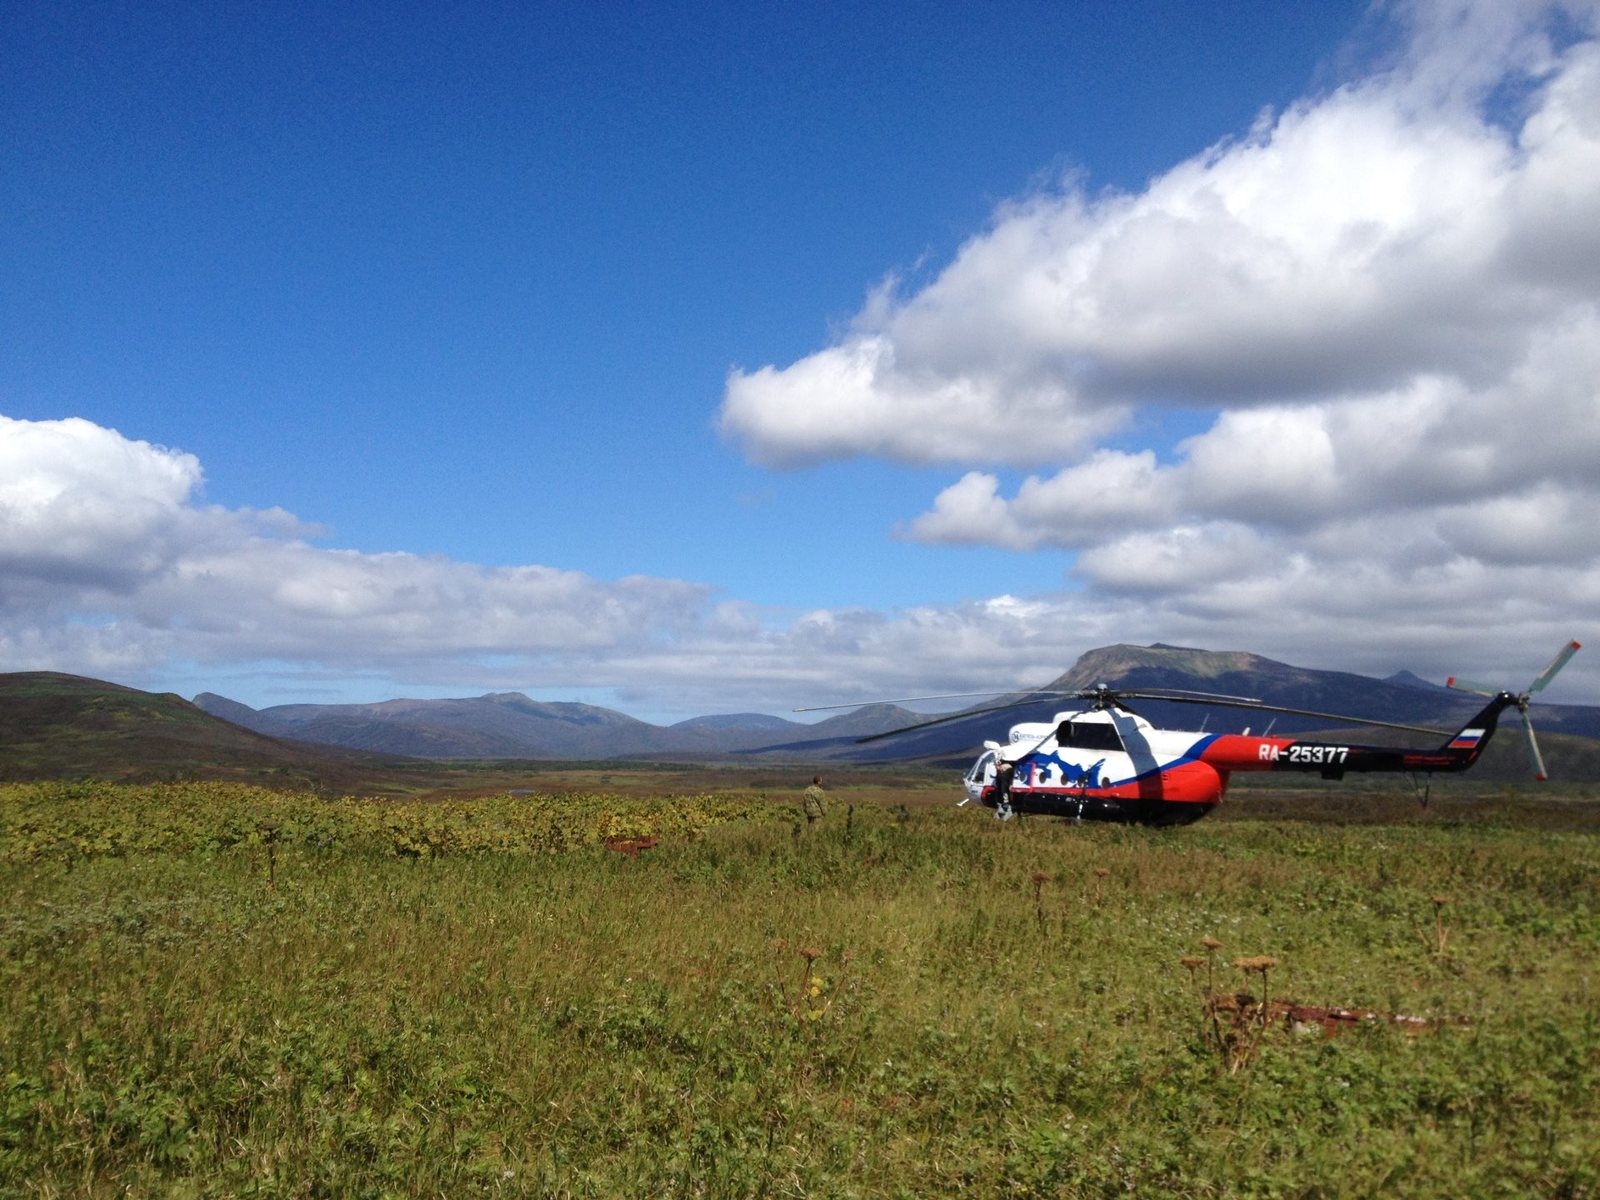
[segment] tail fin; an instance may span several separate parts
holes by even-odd
[[[1458,761],[1461,769],[1473,764],[1496,731],[1499,716],[1505,709],[1516,705],[1518,698],[1504,691],[1493,697],[1488,704],[1440,747],[1440,752]]]

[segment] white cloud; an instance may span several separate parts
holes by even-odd
[[[1444,510],[1439,517],[1440,535],[1460,553],[1491,566],[1579,563],[1595,560],[1597,532],[1600,528],[1600,496],[1578,494],[1541,481],[1521,492],[1510,493]]]
[[[877,454],[920,462],[955,461],[973,457],[1038,464],[1077,451],[1117,425],[1121,412],[1072,412],[1069,391],[1054,378],[1017,371],[990,370],[941,375],[918,364],[901,365],[894,343],[877,334],[858,334],[842,345],[824,350],[781,372],[771,367],[730,374],[719,425],[730,435],[744,439],[750,455],[767,466],[797,466],[851,454]],[[974,446],[975,438],[991,444],[987,450]]]
[[[986,544],[1015,549],[1092,544],[1112,531],[1163,522],[1175,513],[1176,496],[1171,471],[1161,471],[1152,452],[1124,453],[1102,449],[1083,462],[1047,478],[1030,477],[1021,486],[1013,502],[999,496],[999,479],[988,473],[971,471],[936,497],[933,510],[907,524],[903,534],[914,540],[952,544]]]
[[[284,512],[260,514],[195,504],[201,468],[194,456],[130,439],[86,421],[34,422],[0,419],[0,670],[57,669],[158,687],[183,663],[196,674],[269,671],[307,688],[329,678],[364,679],[374,688],[614,688],[678,715],[913,690],[968,690],[1019,676],[1049,677],[1068,650],[1061,630],[1041,621],[1041,606],[1012,601],[883,613],[860,610],[818,610],[787,621],[696,582],[637,576],[608,581],[548,566],[491,567],[405,553],[370,553],[315,545],[312,530]]]
[[[788,366],[731,374],[721,415],[722,429],[759,462],[792,463],[858,454],[971,464],[1069,462],[1140,406],[1326,401],[1407,388],[1423,377],[1444,374],[1477,389],[1491,386],[1525,363],[1537,331],[1583,315],[1592,334],[1600,254],[1600,48],[1589,40],[1552,55],[1530,10],[1517,8],[1516,37],[1491,5],[1463,7],[1453,16],[1415,5],[1420,55],[1410,68],[1352,84],[1297,106],[1165,173],[1138,195],[1089,196],[1080,186],[1006,205],[929,286],[895,304],[878,295],[842,343]],[[1490,65],[1498,78],[1529,65],[1544,71],[1525,120],[1508,131],[1487,112]],[[1469,41],[1487,24],[1506,35],[1496,42]],[[1579,12],[1592,36],[1596,8]]]
[[[132,440],[82,420],[32,422],[0,418],[0,664],[61,665],[63,657],[84,668],[158,662],[175,654],[202,661],[277,659],[343,665],[460,659],[482,654],[511,654],[531,663],[546,654],[573,654],[587,647],[636,648],[673,635],[678,626],[699,621],[709,589],[685,582],[631,577],[609,583],[549,567],[488,568],[435,557],[320,548],[306,539],[313,532],[283,512],[260,514],[192,503],[202,473],[194,456]]]
[[[1109,589],[1128,593],[1197,590],[1214,583],[1235,583],[1262,575],[1265,564],[1281,571],[1280,552],[1247,525],[1219,522],[1203,526],[1181,526],[1167,531],[1134,533],[1106,541],[1085,552],[1079,559],[1079,572]]]
[[[1309,638],[1354,662],[1419,646],[1417,662],[1469,639],[1515,645],[1507,661],[1529,662],[1594,620],[1585,602],[1600,575],[1600,20],[1600,4],[1420,0],[1377,9],[1403,35],[1395,52],[1357,79],[1298,103],[1160,175],[1138,194],[1094,194],[1080,181],[1005,205],[928,285],[908,295],[878,294],[839,344],[791,365],[729,376],[722,430],[758,461],[788,463],[859,454],[970,467],[899,532],[927,543],[1070,550],[1082,605],[1113,615],[1114,641],[1151,637],[1293,652]],[[874,413],[869,437],[827,417],[816,364],[870,346],[873,369],[857,376],[849,404]],[[1211,413],[1208,428],[1174,446],[1136,444],[1146,418],[1174,408]],[[1010,496],[990,466],[1034,468]]]
[[[110,588],[135,575],[159,570],[168,557],[172,514],[180,509],[201,480],[200,466],[194,457],[126,439],[79,419],[50,422],[16,421],[0,416],[0,551],[9,561],[30,563],[28,574],[46,576],[58,572]],[[0,597],[19,583],[24,573],[10,574],[0,585]]]
[[[909,525],[905,533],[912,539],[949,544],[979,544],[1003,546],[1010,549],[1028,549],[1037,544],[1037,538],[1025,532],[1020,521],[1013,517],[1008,503],[998,495],[999,481],[995,476],[981,472],[970,472],[938,495],[933,510],[919,517]]]
[[[1401,665],[1440,676],[1453,671],[1521,681],[1573,634],[1572,613],[1600,609],[1600,565],[1558,568],[1540,560],[1554,529],[1581,540],[1597,513],[1568,507],[1560,489],[1541,487],[1483,513],[1464,503],[1449,515],[1491,541],[1473,559],[1416,536],[1402,518],[1379,513],[1324,530],[1310,548],[1238,522],[1217,521],[1108,537],[1079,561],[1089,591],[911,607],[902,611],[818,610],[786,619],[693,582],[639,576],[610,581],[545,566],[491,568],[435,557],[322,548],[287,513],[268,518],[193,503],[200,467],[190,456],[127,439],[85,422],[0,424],[8,503],[0,512],[0,670],[55,669],[163,688],[178,666],[203,678],[269,671],[303,695],[328,679],[364,679],[377,698],[416,688],[613,688],[654,710],[677,715],[1043,683],[1095,645],[1160,641],[1259,651],[1310,665],[1387,673]],[[1085,479],[1153,473],[1151,459],[1103,457],[1086,468]],[[1499,659],[1462,663],[1463,626],[1476,626]],[[65,530],[56,553],[44,560],[36,549]],[[1562,682],[1586,677],[1577,663]],[[117,468],[96,476],[91,461]]]

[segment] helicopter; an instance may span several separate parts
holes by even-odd
[[[1348,773],[1403,772],[1418,774],[1465,771],[1478,760],[1506,710],[1515,709],[1521,718],[1536,780],[1548,778],[1527,711],[1533,696],[1544,689],[1581,646],[1571,640],[1522,693],[1488,689],[1451,677],[1446,686],[1490,697],[1487,704],[1455,731],[1272,705],[1253,698],[1174,689],[1116,689],[1104,684],[1076,691],[1037,690],[988,708],[969,709],[857,740],[863,743],[1060,696],[1080,704],[1057,712],[1050,721],[1012,725],[1007,743],[990,740],[963,778],[964,800],[994,809],[1000,820],[1025,813],[1089,820],[1180,826],[1202,818],[1222,801],[1233,772],[1298,772],[1337,781]],[[1148,700],[1235,708],[1332,720],[1444,737],[1442,743],[1418,749],[1307,740],[1292,736],[1225,734],[1159,729],[1127,705],[1128,700]],[[905,702],[1015,693],[964,693],[903,698]]]

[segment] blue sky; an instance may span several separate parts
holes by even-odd
[[[879,694],[1041,682],[1105,642],[1168,640],[1359,671],[1530,675],[1596,611],[1593,446],[1562,431],[1599,424],[1584,350],[1599,295],[1591,240],[1595,6],[1102,4],[726,5],[232,7],[16,6],[4,46],[0,358],[0,566],[0,669],[58,668],[186,694],[212,689],[252,704],[517,690],[612,704],[652,719]],[[1386,418],[1414,430],[1503,429],[1534,405],[1525,448],[1430,437],[1376,467]]]

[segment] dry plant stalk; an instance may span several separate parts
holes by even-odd
[[[1223,944],[1208,935],[1200,940],[1207,953],[1203,959],[1188,955],[1179,961],[1189,970],[1191,982],[1195,982],[1197,970],[1202,965],[1206,966],[1207,976],[1202,998],[1210,998],[1214,992],[1215,955]],[[1203,1041],[1221,1046],[1222,1035],[1216,1012],[1206,1004],[1203,1009],[1201,1036]],[[1208,1014],[1210,1018],[1209,1027],[1204,1017]]]
[[[781,961],[777,966],[777,980],[771,987],[782,1003],[783,1009],[799,1027],[810,1033],[833,1006],[841,980],[837,978],[831,983],[815,972],[814,963],[823,956],[821,950],[811,946],[792,947],[801,959],[803,964],[798,982],[795,986],[785,982]],[[792,948],[784,938],[773,938],[770,945],[781,954]],[[841,959],[841,966],[850,962],[853,956],[846,952]]]
[[[1192,984],[1196,982],[1199,967],[1207,967],[1207,979],[1204,993],[1202,1039],[1214,1048],[1230,1074],[1234,1074],[1254,1060],[1258,1054],[1272,1007],[1268,994],[1269,972],[1279,964],[1276,958],[1266,955],[1236,958],[1233,965],[1245,973],[1247,981],[1251,974],[1260,972],[1262,997],[1259,1001],[1249,994],[1221,995],[1214,992],[1215,957],[1222,944],[1208,936],[1201,941],[1207,952],[1206,957],[1186,956],[1179,961],[1189,973]]]
[[[1215,987],[1214,977],[1216,952],[1221,949],[1222,943],[1209,936],[1201,939],[1201,943],[1207,952],[1206,962],[1207,968],[1207,994],[1211,993]]]
[[[1035,906],[1035,912],[1036,922],[1041,932],[1045,929],[1046,920],[1042,903],[1042,887],[1051,880],[1047,873],[1040,871],[1035,871],[1031,876]]]
[[[1430,898],[1434,908],[1435,922],[1435,953],[1439,956],[1444,956],[1448,933],[1448,929],[1443,922],[1442,915],[1444,908],[1449,902],[1449,898],[1441,895],[1435,895]]]
[[[1241,1013],[1245,1020],[1244,1036],[1235,1040],[1233,1058],[1230,1064],[1230,1074],[1253,1061],[1259,1051],[1260,1043],[1266,1027],[1270,1005],[1270,995],[1268,989],[1268,972],[1278,965],[1278,960],[1270,956],[1261,955],[1236,959],[1234,965],[1246,974],[1247,981],[1250,974],[1260,972],[1262,979],[1262,999],[1253,1006],[1253,1010]]]

